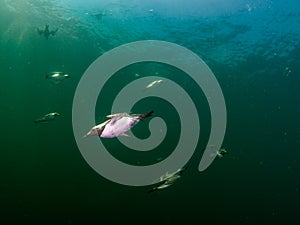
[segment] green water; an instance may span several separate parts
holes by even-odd
[[[299,155],[300,110],[299,77],[300,68],[299,41],[299,4],[296,0],[274,3],[270,1],[239,1],[219,4],[215,1],[207,4],[191,1],[184,4],[177,0],[174,5],[169,1],[134,1],[127,4],[116,1],[70,1],[18,1],[0,0],[0,51],[1,141],[0,224],[203,224],[297,224],[299,203]],[[97,102],[95,120],[100,123],[109,112],[114,97],[122,86],[136,79],[134,75],[149,76],[159,73],[187,88],[196,104],[201,124],[201,132],[198,146],[182,178],[172,186],[160,192],[146,193],[153,186],[137,187],[121,185],[105,179],[93,170],[83,158],[75,141],[72,126],[72,107],[74,94],[81,77],[92,62],[112,48],[129,42],[149,39],[169,41],[184,46],[197,54],[206,62],[217,78],[225,98],[227,111],[227,127],[223,145],[228,151],[228,155],[214,161],[206,171],[199,172],[197,168],[210,133],[210,112],[204,94],[187,76],[175,68],[157,63],[142,63],[125,68],[110,79]],[[138,152],[125,147],[115,139],[103,141],[112,155],[127,163],[135,165],[147,165],[168,157],[177,143],[180,127],[177,110],[163,99],[147,98],[132,108],[133,113],[142,113],[152,110],[166,121],[169,130],[165,139],[159,147],[149,152]],[[61,71],[70,74],[71,78],[56,85],[45,79],[46,74],[55,71]],[[51,123],[35,125],[33,121],[44,114],[57,111],[62,116]],[[58,33],[47,40],[36,32],[37,27],[42,28],[48,22],[51,29],[59,28]],[[133,131],[140,139],[150,136],[146,121],[135,126]],[[96,18],[93,14],[104,11],[102,19]]]

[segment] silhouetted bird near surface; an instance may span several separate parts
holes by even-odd
[[[47,24],[46,23],[44,30],[37,28],[37,31],[39,35],[44,35],[44,36],[47,40],[49,36],[52,35],[54,36],[58,30],[58,28],[55,30],[50,31],[49,29],[49,25]]]

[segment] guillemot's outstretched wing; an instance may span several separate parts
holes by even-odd
[[[115,114],[107,115],[106,118],[120,117],[131,116],[127,113],[117,113]]]

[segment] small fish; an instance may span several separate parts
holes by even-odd
[[[34,123],[38,124],[39,123],[43,123],[55,120],[59,115],[60,117],[60,114],[56,112],[51,112],[53,113],[49,113],[35,120],[34,119]]]
[[[149,117],[153,114],[153,110],[149,112],[144,114],[134,114],[122,113],[112,114],[105,117],[109,118],[109,119],[102,123],[93,127],[92,128],[87,134],[82,137],[86,138],[84,137],[94,136],[96,135],[103,138],[112,138],[120,136],[124,136],[129,137],[125,132],[129,130],[134,126],[140,121]]]
[[[186,168],[187,167],[182,167],[184,168],[181,168],[172,173],[169,174],[168,172],[160,177],[160,184],[157,186],[149,190],[148,193],[151,193],[158,190],[164,189],[172,185],[179,179],[180,179],[183,172]]]
[[[164,81],[162,80],[156,80],[148,84],[145,88],[147,89],[159,84],[160,84]]]
[[[52,72],[51,74],[47,75],[46,74],[46,79],[47,79],[51,81],[56,84],[57,84],[71,77],[69,76],[71,75],[66,74],[62,72]]]

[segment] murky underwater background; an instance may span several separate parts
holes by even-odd
[[[0,0],[0,98],[1,146],[0,167],[1,171],[0,192],[0,224],[202,224],[299,224],[300,179],[300,138],[300,91],[300,4],[297,0],[274,1],[266,0],[248,1],[236,0],[189,1],[172,0],[133,1],[71,0],[58,1],[28,0]],[[172,186],[159,192],[148,194],[149,187],[133,187],[116,184],[98,175],[86,162],[81,155],[74,138],[72,127],[72,103],[77,84],[85,71],[94,60],[113,48],[129,42],[148,39],[168,41],[184,46],[197,54],[206,62],[217,78],[225,97],[228,123],[223,145],[229,154],[215,161],[208,169],[200,173],[197,168],[210,132],[210,115],[208,106],[202,91],[182,78],[180,71],[157,63],[148,63],[132,66],[120,71],[128,79],[118,79],[117,75],[105,88],[104,101],[99,100],[95,117],[97,122],[103,121],[105,115],[110,113],[110,105],[119,87],[135,79],[136,73],[140,76],[160,75],[176,79],[196,98],[201,124],[201,133],[198,147],[181,179]],[[142,155],[128,149],[121,149],[116,140],[103,140],[110,148],[111,154],[126,162],[133,164],[149,164],[168,156],[172,151],[179,133],[178,116],[171,105],[162,100],[149,99],[134,107],[132,111],[145,112],[152,109],[167,122],[170,132],[160,148]],[[58,84],[51,83],[44,76],[54,71],[62,71],[72,77]],[[49,123],[36,125],[33,121],[44,114],[57,111],[62,117]],[[47,39],[37,33],[37,28],[42,28],[49,23],[50,30],[58,28],[58,32]],[[147,121],[136,126],[136,133],[147,129]],[[146,132],[141,139],[150,134]]]

